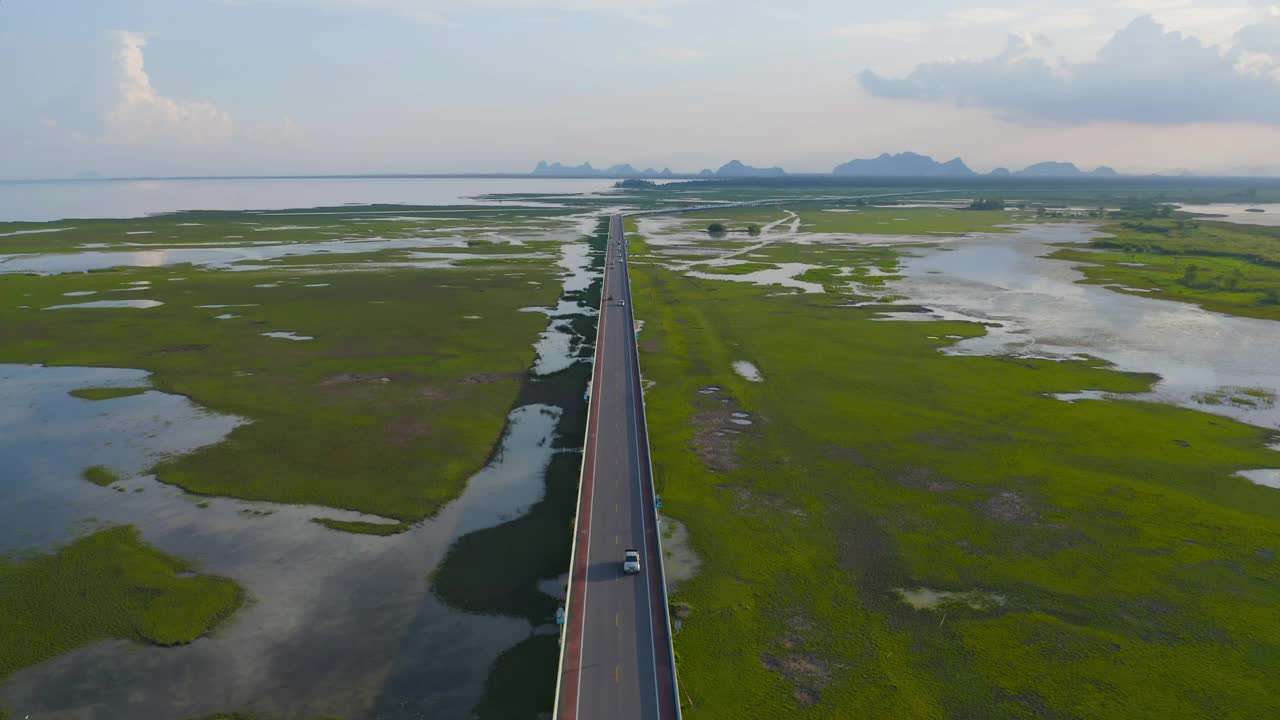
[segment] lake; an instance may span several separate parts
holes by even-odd
[[[1178,207],[1181,211],[1220,217],[1205,218],[1236,223],[1275,226],[1280,226],[1280,204],[1210,204],[1206,205],[1182,205]],[[1250,209],[1260,209],[1265,212],[1249,212]]]
[[[574,194],[596,194],[610,190],[613,179],[518,178],[255,178],[209,179],[18,181],[0,182],[0,221],[44,222],[69,218],[127,218],[186,210],[261,210],[368,204],[446,205],[495,205],[500,201],[480,199],[480,195],[521,193]]]

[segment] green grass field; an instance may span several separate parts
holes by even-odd
[[[127,387],[102,387],[100,388],[85,388],[72,390],[68,394],[83,399],[97,401],[107,400],[138,395],[146,392],[152,388],[140,387],[135,388]]]
[[[94,641],[109,638],[125,638],[158,645],[186,644],[207,633],[243,603],[242,589],[228,579],[190,574],[192,569],[182,561],[164,554],[142,543],[134,527],[122,526],[99,531],[50,554],[16,558],[0,556],[0,598],[4,609],[0,616],[0,680],[26,666],[35,664]]]
[[[0,275],[0,324],[5,336],[0,361],[146,369],[157,390],[185,395],[206,408],[247,418],[226,441],[164,462],[156,468],[160,479],[199,494],[321,505],[369,512],[409,523],[429,515],[454,496],[487,459],[534,356],[533,343],[546,325],[545,315],[520,311],[521,307],[554,305],[559,295],[558,241],[528,239],[523,246],[503,246],[515,260],[477,258],[453,269],[385,268],[377,272],[360,271],[361,255],[343,255],[344,266],[299,269],[288,267],[228,271],[188,266],[125,268],[52,276]],[[148,309],[39,309],[72,301],[66,292],[97,292],[84,300],[144,298],[165,303]],[[226,220],[183,230],[235,235],[235,226]],[[127,390],[102,388],[76,392],[85,399],[117,397]],[[342,530],[385,532],[387,527],[342,523]],[[299,341],[263,336],[267,332],[291,332],[314,339]],[[120,221],[118,227],[152,227],[156,220]],[[146,288],[116,295],[117,289]]]
[[[1092,241],[1089,251],[1066,246],[1049,257],[1080,263],[1087,283],[1112,285],[1118,291],[1195,304],[1215,312],[1251,317],[1280,320],[1280,228],[1191,220],[1146,220],[1137,222],[1115,223],[1103,227],[1111,235]]]
[[[804,232],[906,235],[950,235],[977,232],[1003,232],[1001,226],[1016,222],[1036,222],[1034,213],[1011,211],[974,211],[938,208],[858,207],[838,206],[834,207],[798,199],[794,204],[771,207],[713,209],[679,215],[685,229],[703,229],[714,220],[721,220],[732,232],[734,239],[750,239],[743,230],[751,223],[760,226],[786,219],[786,209],[801,215],[800,231]],[[785,224],[779,230],[787,228]]]
[[[103,487],[107,487],[120,480],[121,478],[118,474],[109,468],[101,465],[97,465],[84,469],[83,476],[86,480]]]
[[[1280,494],[1232,475],[1237,469],[1280,465],[1267,431],[1195,411],[1132,401],[1061,402],[1046,395],[1089,388],[1125,394],[1149,389],[1153,377],[1115,372],[1096,361],[1051,362],[997,357],[948,357],[937,350],[951,341],[985,332],[975,324],[876,322],[873,308],[837,307],[847,296],[778,294],[776,288],[684,277],[653,263],[641,238],[632,271],[645,377],[656,383],[646,395],[656,477],[666,512],[686,524],[703,568],[672,597],[689,609],[676,643],[683,698],[689,718],[866,717],[955,718],[1270,718],[1280,713],[1280,614]],[[733,372],[733,361],[754,362],[765,380],[751,383]],[[884,261],[874,249],[843,249],[842,263],[865,251],[865,265]],[[732,412],[748,412],[752,425],[733,424]],[[917,610],[906,598],[937,603]]]

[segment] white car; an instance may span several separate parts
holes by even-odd
[[[624,574],[636,574],[640,573],[640,556],[637,550],[629,549],[624,552],[623,569]]]

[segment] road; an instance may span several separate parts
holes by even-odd
[[[556,704],[556,720],[678,720],[679,712],[656,515],[621,217],[611,217],[577,521]],[[639,576],[622,573],[623,554],[626,549],[640,550],[643,568]]]

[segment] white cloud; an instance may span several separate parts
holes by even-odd
[[[114,144],[210,144],[227,140],[236,130],[231,116],[210,103],[202,101],[179,101],[159,94],[153,86],[145,67],[143,49],[147,44],[146,36],[135,32],[118,32],[116,36],[118,43],[115,54],[117,90],[116,104],[107,112],[102,142]]]
[[[1280,80],[1274,70],[1280,57],[1248,31],[1263,27],[1262,37],[1272,37],[1261,24],[1240,31],[1237,47],[1225,52],[1178,32],[1168,31],[1150,17],[1141,17],[1116,33],[1092,60],[1055,65],[1032,53],[1031,44],[1011,36],[1004,50],[995,57],[923,63],[902,78],[887,78],[866,69],[859,75],[862,87],[880,98],[951,102],[956,105],[986,108],[1007,119],[1026,124],[1076,125],[1107,121],[1170,125],[1204,122],[1249,122],[1280,126]]]
[[[198,100],[180,100],[161,94],[153,85],[145,64],[144,50],[148,38],[142,33],[123,31],[110,34],[115,44],[111,77],[101,134],[95,135],[73,130],[73,135],[78,141],[125,146],[226,146],[238,141],[260,146],[295,142],[303,134],[292,119],[287,117],[276,123],[237,124],[231,115],[210,102]],[[57,122],[45,123],[47,129],[57,129]]]
[[[1193,35],[1205,44],[1226,48],[1230,46],[1231,39],[1241,28],[1249,24],[1257,15],[1257,11],[1245,5],[1225,6],[1186,6],[1152,10],[1151,16],[1168,30]]]

